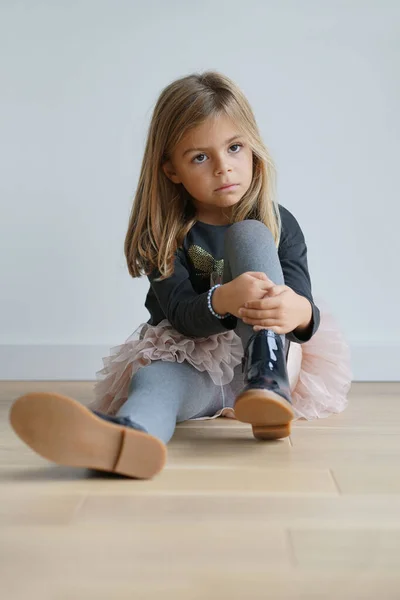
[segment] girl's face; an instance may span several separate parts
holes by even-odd
[[[164,173],[175,183],[181,183],[192,197],[196,210],[198,220],[217,225],[229,223],[230,209],[241,200],[251,184],[253,173],[253,157],[252,152],[246,140],[239,132],[234,122],[224,115],[217,118],[209,119],[199,126],[189,131],[175,148],[169,161],[163,165]],[[235,184],[233,188],[223,190],[217,189],[228,184]]]

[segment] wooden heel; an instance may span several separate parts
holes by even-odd
[[[236,418],[240,421],[252,424],[254,436],[258,439],[263,440],[270,440],[283,438],[290,435],[290,427],[294,414],[291,404],[273,391],[265,389],[252,389],[247,390],[237,397],[234,408]]]
[[[135,478],[146,479],[150,478],[162,470],[166,461],[166,448],[164,444],[155,437],[145,433],[127,428],[122,428],[122,436],[119,454],[113,469],[117,473]]]
[[[252,426],[253,434],[256,439],[263,440],[272,440],[284,438],[289,436],[291,432],[290,422],[289,424],[281,426],[258,426],[256,425]]]

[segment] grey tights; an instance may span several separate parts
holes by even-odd
[[[119,410],[117,416],[129,417],[142,426],[150,433],[166,443],[171,439],[177,423],[190,419],[213,415],[225,405],[221,386],[214,384],[207,372],[201,372],[187,362],[180,363],[157,360],[142,368],[131,378],[128,399]],[[284,284],[284,279],[276,247],[270,230],[261,222],[254,220],[246,220],[233,224],[226,232],[224,242],[224,267],[223,282],[227,283],[246,271],[264,271],[275,284]],[[253,331],[253,327],[238,319],[235,331],[241,339],[244,349]],[[235,368],[234,385],[239,390],[243,381],[240,364]],[[285,345],[285,336],[281,335],[283,343]]]

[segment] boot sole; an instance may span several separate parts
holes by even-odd
[[[264,389],[255,389],[244,392],[236,398],[234,409],[236,418],[240,421],[251,424],[255,438],[265,440],[270,440],[283,438],[289,436],[291,431],[291,422],[294,417],[294,413],[289,403],[273,391]]]
[[[88,468],[116,473],[134,478],[147,479],[152,477],[162,469],[166,460],[166,447],[159,439],[149,434],[103,420],[77,401],[56,393],[29,393],[18,398],[11,407],[9,417],[11,426],[15,432],[30,448],[43,457],[58,464]]]

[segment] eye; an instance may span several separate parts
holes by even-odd
[[[230,146],[230,148],[236,147],[238,148],[242,147],[242,144],[232,144],[234,145]],[[239,152],[235,152],[233,153],[237,153]]]
[[[196,156],[193,160],[194,163],[196,164],[200,164],[204,162],[206,161],[204,161],[196,162],[196,159],[200,158],[198,157],[203,157],[207,155],[204,154],[200,154]]]
[[[191,161],[196,164],[201,164],[205,162],[205,160],[201,160],[198,162],[197,163],[197,159],[207,156],[203,153],[198,155]],[[238,143],[230,146],[230,149],[235,148],[240,148],[244,145]],[[237,150],[232,153],[237,153],[240,151],[238,150]]]

